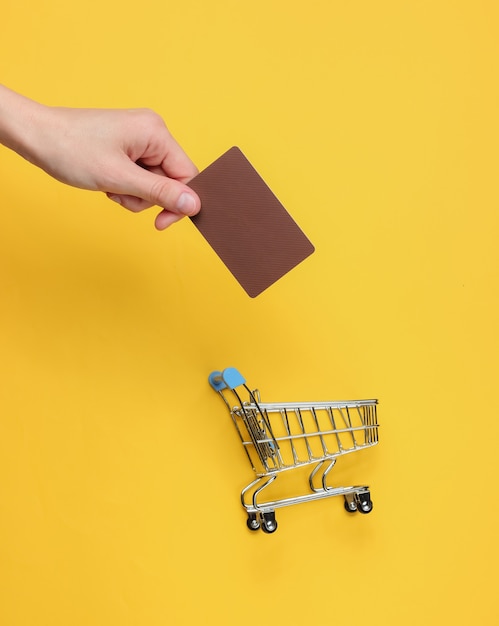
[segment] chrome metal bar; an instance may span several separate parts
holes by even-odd
[[[312,493],[271,501],[267,501],[259,503],[253,497],[253,505],[244,504],[248,513],[269,512],[281,508],[307,502],[319,500],[331,497],[341,496],[345,496],[349,494],[362,494],[370,491],[368,486],[353,486],[349,487],[343,487],[329,488],[323,491],[317,491]]]

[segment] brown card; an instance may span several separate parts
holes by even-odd
[[[314,250],[313,246],[238,147],[233,147],[189,182],[189,186],[200,196],[202,206],[201,211],[191,219],[250,297],[255,297],[310,255]]]

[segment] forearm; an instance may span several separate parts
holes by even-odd
[[[28,160],[32,162],[35,141],[39,125],[44,112],[48,108],[16,93],[0,84],[0,143],[15,151]]]

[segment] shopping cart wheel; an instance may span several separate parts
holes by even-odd
[[[345,497],[344,501],[344,505],[345,509],[348,513],[356,513],[357,511],[357,506],[354,500],[350,500],[350,501]]]
[[[371,512],[373,508],[373,504],[370,497],[370,493],[366,493],[358,495],[357,506],[357,510],[362,514],[367,514]]]
[[[278,525],[275,516],[275,512],[266,512],[261,514],[262,525],[262,529],[265,533],[269,534],[274,533],[277,529]]]
[[[259,530],[260,526],[260,522],[258,521],[257,516],[255,513],[248,513],[247,523],[247,527],[252,531],[256,531]]]

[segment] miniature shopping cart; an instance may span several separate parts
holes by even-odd
[[[332,487],[327,484],[328,475],[335,464],[337,457],[376,445],[378,441],[377,400],[365,400],[338,402],[299,402],[275,403],[261,402],[258,390],[251,391],[242,375],[234,367],[221,371],[215,371],[210,374],[209,381],[214,390],[220,393],[229,411],[253,469],[257,477],[241,491],[241,502],[248,515],[247,525],[250,530],[257,530],[261,527],[264,532],[271,533],[277,529],[275,510],[282,507],[335,496],[343,496],[345,508],[349,513],[369,513],[373,507],[368,486]],[[307,465],[313,466],[308,480],[310,491],[302,495],[270,501],[262,501],[261,494],[277,477],[279,473]],[[241,394],[248,398],[243,401]]]

